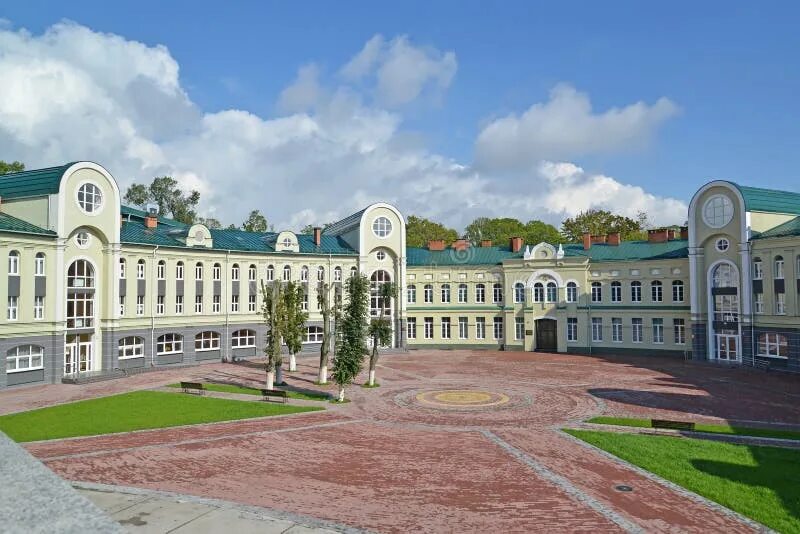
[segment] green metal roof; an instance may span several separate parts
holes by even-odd
[[[0,196],[8,199],[48,195],[58,193],[61,179],[64,173],[74,162],[59,166],[41,169],[29,170],[19,172],[0,175]]]
[[[794,236],[800,236],[800,217],[796,217],[782,224],[760,233],[753,236],[752,239],[761,239]]]
[[[142,221],[147,216],[147,212],[143,210],[123,205],[121,208],[121,215],[126,218],[131,219],[138,219]],[[164,224],[176,227],[186,227],[191,226],[184,223],[163,216],[159,216],[158,219],[159,224]]]
[[[56,236],[55,232],[45,229],[39,227],[5,213],[0,212],[0,232],[7,232],[33,234],[48,236]]]
[[[346,232],[351,228],[359,224],[362,216],[366,209],[366,208],[359,211],[331,224],[322,231],[329,235],[340,235]]]
[[[742,186],[733,182],[728,182],[738,188],[744,198],[746,210],[762,212],[794,214],[800,215],[800,193],[746,186]]]
[[[472,246],[463,251],[459,251],[449,247],[442,251],[431,251],[426,248],[406,247],[406,262],[408,266],[439,265],[496,265],[507,259],[522,258],[522,252],[512,253],[508,247],[482,247]]]

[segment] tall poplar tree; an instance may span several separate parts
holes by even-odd
[[[341,337],[333,360],[332,377],[339,387],[338,401],[343,402],[345,397],[345,387],[352,383],[361,370],[366,352],[366,339],[368,331],[368,322],[370,287],[369,279],[361,273],[354,273],[346,282],[347,302],[344,306],[341,324]]]
[[[385,315],[385,310],[391,306],[392,299],[396,297],[397,291],[397,286],[391,282],[377,285],[376,291],[379,302],[380,313],[379,317],[372,320],[369,326],[369,334],[372,340],[372,350],[370,356],[368,386],[375,386],[375,375],[379,352],[379,346],[384,346],[390,344],[392,339],[392,327],[389,319]]]
[[[331,345],[331,341],[335,333],[335,322],[332,326],[332,320],[337,319],[340,311],[340,304],[336,298],[332,306],[330,293],[331,291],[331,285],[322,281],[318,284],[317,297],[318,303],[323,319],[323,331],[322,342],[320,348],[320,358],[318,378],[318,384],[327,384],[329,356]]]
[[[298,282],[288,281],[285,286],[283,293],[283,309],[285,316],[282,322],[282,334],[283,340],[287,347],[289,354],[289,371],[293,372],[296,371],[296,355],[302,348],[302,341],[306,322],[308,318],[308,314],[303,308],[303,303],[305,295],[305,288],[303,284]]]
[[[261,284],[261,291],[263,299],[262,312],[266,328],[266,344],[264,351],[266,358],[265,370],[266,374],[266,389],[270,390],[274,389],[276,372],[280,372],[280,367],[282,363],[281,348],[281,332],[283,328],[281,323],[284,316],[283,309],[282,287],[280,282],[275,281],[267,285],[262,279]],[[278,374],[278,384],[282,383],[282,376]]]

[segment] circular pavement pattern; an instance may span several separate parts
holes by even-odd
[[[501,393],[487,391],[465,390],[440,390],[423,392],[416,395],[416,400],[422,404],[438,408],[449,409],[479,409],[497,406],[508,403],[510,399],[508,395]]]

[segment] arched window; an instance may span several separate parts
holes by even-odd
[[[568,282],[566,288],[566,302],[577,302],[577,293],[578,287],[575,282]]]
[[[758,337],[758,355],[760,356],[784,358],[788,358],[788,339],[785,335],[777,333],[761,333]]]
[[[712,283],[714,288],[729,288],[734,287],[738,288],[738,280],[736,272],[731,264],[727,263],[722,263],[717,265],[712,275]]]
[[[630,286],[631,290],[631,302],[642,302],[641,282],[637,281],[633,281]]]
[[[303,343],[321,343],[323,340],[323,328],[320,326],[308,326],[304,335]]]
[[[476,285],[476,302],[479,303],[485,303],[485,285],[482,283],[480,283]]]
[[[684,302],[684,284],[682,280],[676,280],[672,282],[672,294],[673,302]]]
[[[257,277],[257,269],[256,265],[252,264],[251,264],[248,269],[248,281],[256,281]]]
[[[620,281],[615,281],[611,283],[611,302],[622,302],[622,285]]]
[[[501,303],[503,300],[503,289],[501,283],[493,283],[493,303]]]
[[[87,260],[77,260],[72,263],[68,269],[67,284],[69,288],[94,288],[94,275],[93,268]]]
[[[8,275],[19,275],[20,265],[20,256],[18,251],[12,250],[8,256]]]
[[[256,346],[255,335],[255,331],[250,329],[243,329],[232,332],[231,343],[232,348],[239,348],[254,347]]]
[[[441,302],[444,303],[450,303],[451,299],[451,295],[450,286],[449,284],[442,284],[441,287]]]
[[[182,353],[183,338],[180,334],[170,333],[158,337],[156,347],[157,355],[159,355]]]
[[[157,265],[157,279],[160,280],[164,280],[166,277],[166,264],[165,260],[159,260],[159,261]]]
[[[651,300],[654,302],[663,302],[663,286],[661,281],[652,281],[651,284]]]
[[[238,281],[240,278],[240,269],[238,264],[233,264],[231,268],[231,280],[234,281]]]
[[[195,351],[201,351],[216,350],[220,348],[220,334],[212,331],[205,331],[198,333],[195,337]]]
[[[283,281],[290,281],[291,279],[291,266],[289,265],[285,265],[283,269]]]
[[[336,266],[334,269],[334,281],[337,282],[341,282],[342,280],[342,270],[340,266]]]
[[[426,284],[423,289],[424,293],[424,302],[427,303],[432,303],[433,301],[433,286],[430,284]]]
[[[301,269],[300,276],[301,281],[303,281],[307,282],[308,280],[309,275],[309,271],[308,267],[304,265]]]
[[[195,266],[195,280],[198,281],[202,281],[203,277],[203,266],[202,262],[197,262]],[[219,264],[215,264],[215,268],[219,269]]]
[[[118,358],[123,359],[140,357],[144,357],[144,338],[136,336],[126,336],[128,337],[121,338],[118,343]]]
[[[416,303],[416,285],[407,285],[407,303]]]
[[[352,277],[357,275],[358,271],[357,267],[353,266],[350,269],[350,276]]]
[[[380,287],[391,282],[391,278],[388,272],[384,270],[377,270],[371,275],[370,282],[371,297],[370,304],[370,312],[372,316],[380,316],[382,311],[385,316],[391,314],[391,298],[387,298],[380,296]]]
[[[35,255],[35,276],[45,276],[45,255],[40,252]]]
[[[266,271],[265,277],[267,281],[274,281],[275,270],[273,264],[272,266],[271,264],[267,266]]]
[[[719,293],[713,295],[713,320],[719,322],[733,324],[738,323],[739,311],[739,304],[738,291],[733,292]],[[714,269],[711,276],[712,288],[739,288],[738,276],[736,271],[732,264],[728,263],[720,263]],[[721,330],[735,330],[735,328],[725,329]]]
[[[591,302],[602,302],[602,284],[599,282],[591,282]]]
[[[137,279],[141,280],[145,279],[145,267],[146,267],[144,259],[139,259],[137,262],[136,269]]]
[[[212,281],[221,281],[221,263],[214,263],[212,267]],[[202,265],[198,263],[201,267],[200,276],[195,276],[198,280],[202,279]]]
[[[120,258],[119,261],[118,270],[119,278],[124,280],[126,277],[126,261],[124,258]]]
[[[43,361],[44,347],[36,345],[20,345],[7,351],[6,370],[9,373],[39,369],[43,369]]]
[[[557,302],[558,298],[557,293],[557,284],[553,281],[548,281],[546,287],[546,298],[547,302]]]
[[[514,303],[524,303],[525,299],[525,285],[521,282],[516,282],[514,285]]]
[[[533,286],[533,301],[539,303],[544,302],[545,298],[544,293],[544,284],[541,282],[536,282]]]
[[[763,263],[761,257],[755,257],[753,260],[753,279],[758,280],[763,279]]]
[[[784,261],[783,257],[779,255],[775,257],[774,262],[774,275],[775,279],[784,279]]]
[[[321,282],[325,281],[325,268],[322,266],[318,266],[317,271],[317,280]]]
[[[183,280],[184,278],[184,264],[182,261],[178,261],[176,265],[176,280]]]
[[[458,287],[458,303],[468,303],[468,285],[465,283],[460,283]]]

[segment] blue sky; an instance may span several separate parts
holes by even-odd
[[[800,95],[798,5],[773,1],[763,9],[755,2],[673,2],[657,6],[639,2],[557,2],[405,2],[393,4],[369,2],[253,2],[207,3],[138,1],[134,3],[66,2],[5,2],[0,12],[14,32],[23,27],[37,37],[65,18],[98,33],[108,33],[149,46],[164,45],[180,69],[180,84],[195,108],[209,114],[231,109],[246,110],[265,120],[288,115],[278,104],[282,91],[294,81],[299,67],[314,63],[321,85],[332,87],[338,83],[337,72],[376,34],[389,41],[403,35],[418,48],[456,55],[458,68],[446,88],[388,111],[402,115],[402,125],[392,142],[410,143],[469,168],[476,162],[476,138],[491,121],[548,101],[552,88],[567,83],[590,99],[594,114],[643,102],[650,107],[661,98],[669,99],[676,109],[648,131],[646,143],[621,144],[609,150],[577,150],[566,154],[541,152],[543,160],[568,161],[590,174],[600,174],[641,188],[658,197],[673,197],[686,203],[694,190],[710,178],[726,178],[753,185],[797,190]],[[514,189],[525,188],[526,178],[518,176],[511,182],[484,167],[482,177],[493,183],[510,183]],[[301,222],[294,212],[275,214],[278,220]],[[532,218],[536,209],[520,207],[518,217]],[[227,206],[218,213],[235,218],[239,214]],[[443,218],[459,223],[452,213],[440,213]],[[413,211],[425,211],[423,206],[412,204]],[[380,109],[366,97],[367,107]]]

